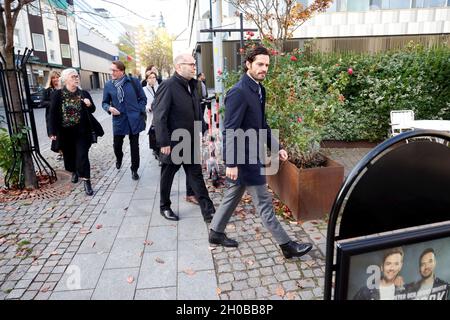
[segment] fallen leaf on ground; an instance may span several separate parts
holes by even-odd
[[[144,243],[145,246],[149,246],[153,245],[153,241],[149,240],[145,240]]]
[[[278,288],[277,286],[276,293],[277,295],[281,297],[284,297],[285,295],[285,291],[280,285]]]
[[[80,234],[86,234],[86,235],[91,233],[92,231],[85,229],[80,229]]]
[[[71,222],[73,223],[71,224],[78,224],[82,222],[79,220],[75,220]]]
[[[290,300],[296,300],[294,299],[298,297],[296,293],[292,292],[288,292],[286,295],[287,299]]]
[[[216,294],[219,296],[222,292],[223,291],[219,288],[216,288]]]
[[[54,251],[50,254],[53,255],[58,255],[58,252],[56,251]]]
[[[130,284],[132,284],[134,281],[134,277],[130,276],[127,278],[127,282]]]
[[[50,286],[45,286],[47,287],[43,287],[40,291],[40,292],[45,293],[49,291],[50,290]]]
[[[312,260],[307,260],[309,261],[305,261],[305,265],[306,264],[310,267],[315,265],[316,263],[316,262]]]
[[[104,225],[98,224],[96,227],[96,229],[101,229],[103,226]]]
[[[252,260],[246,260],[248,261],[244,262],[250,266],[254,265],[255,262]]]
[[[185,273],[190,276],[192,276],[196,274],[197,273],[193,270],[189,268],[189,269],[184,270],[184,274]]]
[[[92,247],[93,249],[96,244],[96,242],[93,242]]]
[[[163,259],[162,261],[162,259],[158,257],[154,260],[158,263],[163,264],[165,263]]]
[[[66,218],[68,217],[66,216],[68,215],[64,214],[62,215],[55,219],[58,221]]]

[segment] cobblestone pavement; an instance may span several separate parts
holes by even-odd
[[[95,193],[93,197],[85,196],[82,184],[73,185],[68,195],[62,198],[23,200],[0,204],[0,299],[259,299],[323,299],[323,288],[326,223],[320,219],[299,224],[282,219],[283,226],[294,239],[314,243],[313,251],[299,259],[284,259],[279,248],[256,215],[249,196],[244,197],[226,229],[228,235],[239,242],[239,248],[210,247],[207,240],[208,230],[197,206],[184,202],[185,178],[182,172],[176,176],[172,193],[173,209],[179,212],[181,219],[177,224],[163,219],[159,213],[159,167],[149,151],[146,134],[141,134],[141,179],[137,182],[130,179],[129,147],[124,143],[125,156],[122,170],[115,169],[110,118],[103,118],[104,136],[91,150],[92,182]],[[346,166],[346,174],[369,149],[327,149],[329,155]],[[43,153],[55,169],[63,170],[62,163],[55,160],[55,154],[47,149]],[[222,198],[222,190],[208,185],[212,198],[217,208]],[[100,107],[100,96],[95,96],[96,105]]]

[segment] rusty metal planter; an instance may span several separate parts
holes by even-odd
[[[295,219],[305,221],[303,220],[321,219],[325,217],[330,211],[335,198],[343,182],[344,176],[344,166],[328,158],[325,167],[300,169],[290,162],[282,163],[277,175],[267,176],[268,183],[272,190],[277,194],[281,201],[287,205],[292,212]]]

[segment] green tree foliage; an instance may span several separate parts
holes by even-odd
[[[173,63],[172,46],[172,36],[170,36],[164,28],[156,28],[150,33],[150,37],[146,40],[142,47],[140,55],[141,61],[144,66],[155,65],[159,71],[170,75],[172,68]]]

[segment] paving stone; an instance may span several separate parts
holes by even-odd
[[[261,278],[261,282],[263,286],[266,286],[271,284],[276,283],[278,282],[276,278],[272,276],[265,276]]]
[[[219,287],[223,293],[224,292],[231,291],[232,289],[232,284],[231,282],[227,282],[229,283],[220,284],[220,287]]]
[[[299,297],[300,295],[301,300],[312,300],[314,297],[314,295],[311,290],[303,290],[299,292]]]
[[[289,277],[287,273],[276,273],[275,276],[276,279],[280,282],[289,280]]]
[[[104,270],[101,275],[95,290],[92,296],[92,300],[129,300],[133,299],[136,286],[136,280],[139,273],[139,268],[132,268],[128,269]],[[131,283],[128,281],[130,276],[134,279]]]
[[[146,237],[150,221],[150,216],[146,217],[128,217],[124,218],[123,222],[117,235],[117,238],[129,238]]]
[[[137,300],[176,300],[177,298],[177,288],[175,287],[168,287],[164,288],[146,289],[136,290],[136,291],[134,299]]]
[[[21,280],[16,284],[15,289],[26,289],[31,285],[32,281],[31,279],[27,280]]]
[[[33,300],[38,293],[38,291],[26,291],[22,296],[20,299],[21,300]]]
[[[273,269],[269,267],[264,267],[266,268],[260,268],[259,270],[261,274],[262,275],[264,276],[273,275]]]
[[[8,300],[16,299],[20,299],[24,293],[25,293],[26,289],[15,289],[11,291],[6,298]]]
[[[54,291],[69,291],[78,290],[95,289],[97,283],[108,255],[106,252],[102,254],[79,254],[74,257],[71,265],[69,265],[63,277],[59,282]]]
[[[176,251],[167,251],[163,252],[145,252],[143,258],[137,285],[137,289],[147,289],[176,286],[177,274],[177,255]]]
[[[131,268],[140,267],[145,246],[144,241],[145,237],[136,238],[116,239],[107,260],[105,267],[105,269],[127,268]]]
[[[196,271],[201,270],[214,270],[214,266],[212,258],[208,248],[209,246],[207,239],[198,240],[179,241],[178,246],[178,271],[182,272],[188,269]]]
[[[178,229],[176,225],[174,226],[157,226],[149,228],[146,240],[150,241],[152,244],[148,246],[145,246],[145,251],[165,251],[165,250],[169,251],[176,250],[177,248],[178,233]]]
[[[182,272],[178,274],[178,293],[177,300],[218,300],[217,291],[217,281],[214,270],[208,271],[201,271],[197,272],[192,276],[186,274]]]
[[[238,280],[243,280],[248,279],[249,275],[245,272],[234,272],[233,274],[235,279]]]
[[[234,277],[232,273],[225,273],[223,274],[219,274],[218,276],[218,280],[220,284],[221,284],[234,281]]]
[[[232,282],[233,291],[234,290],[240,291],[245,290],[249,288],[248,282],[244,280],[242,281],[236,281]]]

